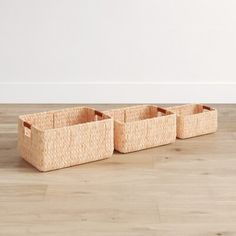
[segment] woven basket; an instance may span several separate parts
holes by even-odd
[[[216,132],[217,128],[217,110],[213,108],[204,105],[196,104],[186,104],[188,105],[184,105],[166,108],[166,109],[175,113],[176,113],[177,117],[177,137],[183,139],[192,137],[206,134]]]
[[[114,146],[116,150],[122,153],[126,153],[140,150],[157,146],[162,145],[168,144],[174,142],[176,138],[176,115],[171,112],[159,107],[144,105],[136,106],[125,108],[106,111],[104,113],[114,118]]]
[[[108,116],[103,113],[97,111],[90,108],[81,107],[80,107],[66,109],[25,115],[19,117],[18,126],[18,150],[23,158],[41,171],[47,171],[71,166],[107,158],[111,156],[114,148],[113,141],[113,120]]]

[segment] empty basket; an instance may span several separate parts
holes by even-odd
[[[159,107],[146,105],[142,105],[140,106],[136,106],[118,109],[111,110],[103,112],[114,118],[114,146],[117,151],[124,153],[136,151],[157,146],[162,145],[168,144],[174,142],[176,138],[176,115],[171,112]]]
[[[166,108],[169,110],[177,114],[177,137],[183,139],[192,137],[206,134],[216,132],[217,128],[217,110],[213,108],[204,105],[196,104],[186,104],[188,105],[184,105]]]
[[[72,108],[33,114],[24,115],[19,117],[18,126],[18,148],[21,155],[24,159],[41,171],[47,171],[94,161],[110,157],[112,155],[114,147],[113,142],[113,120],[108,116],[103,113],[97,111],[90,108],[82,107],[75,107],[77,108]]]

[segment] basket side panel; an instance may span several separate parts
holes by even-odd
[[[183,116],[190,115],[200,112],[202,112],[202,107],[201,105],[193,104],[185,104],[187,105],[183,105],[171,107],[165,108],[168,110],[173,112],[178,116]]]
[[[156,116],[157,112],[157,110],[155,106],[145,105],[138,105],[136,106],[126,107],[118,109],[114,109],[106,111],[104,111],[104,113],[110,116],[115,120],[122,123],[145,119],[150,118]]]
[[[34,128],[31,129],[31,137],[26,136],[24,132],[23,122],[20,118],[18,121],[18,150],[20,154],[21,157],[39,170],[42,171],[44,170],[44,165],[43,146],[43,133],[40,131]]]
[[[175,115],[168,115],[170,116],[165,116],[152,119],[148,119],[135,122],[125,123],[119,130],[119,136],[116,129],[115,132],[115,136],[119,141],[119,145],[115,144],[115,149],[123,153],[136,151],[148,148],[166,144],[174,142],[176,138],[176,119]]]
[[[176,127],[176,137],[180,138],[184,138],[185,136],[185,122],[184,117],[178,116],[177,115],[176,122],[177,122]]]
[[[189,116],[182,117],[182,122],[178,124],[178,134],[177,134],[179,138],[188,138],[206,134],[216,132],[217,128],[217,110],[212,110],[214,111],[208,111]]]
[[[128,122],[136,121],[145,119],[152,118],[152,117],[157,114],[153,114],[153,110],[151,106],[138,106],[136,107],[132,107],[128,109],[126,109],[125,114],[125,121]],[[156,110],[155,107],[154,109]]]
[[[94,122],[74,128],[71,128],[71,137],[70,156],[70,160],[69,165],[81,164],[83,163],[95,161],[107,158],[111,156],[113,152],[114,148],[113,137],[113,123],[112,119],[107,119],[109,120],[105,120],[98,122]]]
[[[110,157],[112,155],[114,147],[113,140],[113,123],[112,119],[102,120],[104,121],[86,123],[74,126],[66,127],[45,132],[44,139],[44,164],[46,170],[50,170],[62,168],[85,163],[103,159]]]
[[[121,123],[114,121],[114,146],[115,150],[120,151],[118,152],[123,152],[123,153],[127,152],[126,149],[126,138],[125,134],[126,134],[125,124],[123,123]]]
[[[45,159],[44,163],[45,167],[45,170],[51,170],[60,168],[68,166],[67,165],[67,163],[70,158],[70,128],[68,127],[64,127],[59,129],[48,130],[44,132],[44,155]]]
[[[80,123],[84,123],[88,121],[88,109],[83,107],[77,107],[75,108],[61,110],[54,112],[54,128],[59,128],[77,124]]]
[[[115,121],[124,122],[124,109],[116,109],[112,110],[106,111],[103,113],[113,118]]]

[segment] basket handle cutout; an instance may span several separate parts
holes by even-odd
[[[103,117],[103,113],[99,112],[100,111],[95,110],[95,115],[102,117]]]
[[[163,113],[163,114],[167,114],[167,110],[163,109],[164,108],[157,107],[157,111]]]
[[[203,105],[202,108],[206,110],[210,110],[209,111],[213,110],[211,107]]]
[[[23,126],[29,129],[31,129],[31,124],[29,124],[29,123],[24,121],[23,124]]]
[[[29,123],[24,121],[23,124],[25,137],[26,136],[30,138],[31,136],[31,124],[29,124]]]
[[[98,118],[99,116],[102,120],[104,118],[103,113],[102,113],[99,111],[95,110],[94,112],[95,116],[95,121],[96,121],[100,120]]]

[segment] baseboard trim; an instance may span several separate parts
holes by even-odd
[[[185,82],[177,83],[133,82],[124,82],[126,83],[113,82],[109,83],[105,82],[89,82],[87,83],[0,83],[0,103],[88,103],[109,103],[181,103],[236,103],[236,83],[187,83]]]

